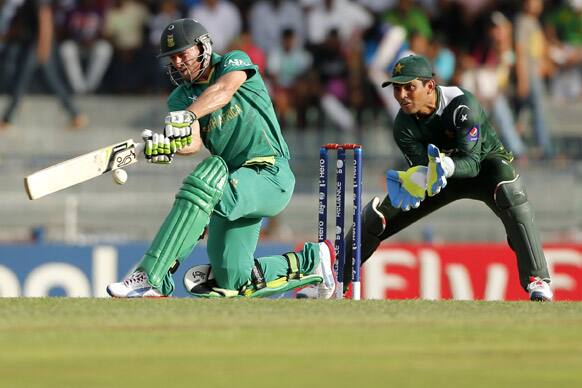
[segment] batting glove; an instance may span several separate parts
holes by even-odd
[[[454,171],[454,164],[451,158],[448,157],[441,153],[437,147],[429,143],[427,151],[429,163],[428,162],[427,181],[427,194],[431,197],[439,193],[447,184],[447,177],[450,177]]]
[[[392,206],[407,211],[413,208],[418,208],[421,202],[425,197],[427,173],[427,167],[423,166],[410,167],[407,171],[401,171],[389,170],[387,173],[387,190]]]
[[[165,128],[164,135],[170,139],[170,143],[178,150],[183,148],[192,143],[192,125],[197,119],[196,115],[193,112],[186,110],[174,111],[168,114],[165,119]]]
[[[169,164],[171,163],[176,152],[176,148],[172,144],[170,139],[162,134],[156,133],[146,129],[142,133],[142,137],[145,143],[144,152],[147,161],[151,163],[160,164]]]

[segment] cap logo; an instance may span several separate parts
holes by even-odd
[[[170,48],[175,46],[175,43],[173,34],[168,34],[167,37],[167,46]]]
[[[168,30],[170,31],[174,29],[176,27],[172,24],[168,26]]]
[[[400,63],[397,63],[395,66],[394,70],[394,74],[399,74],[401,73],[403,68],[404,68],[404,65]]]

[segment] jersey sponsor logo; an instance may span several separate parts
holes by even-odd
[[[226,67],[232,66],[235,67],[250,66],[251,64],[241,59],[230,59],[226,61],[225,66]]]
[[[468,139],[466,140],[470,142],[477,141],[479,138],[479,130],[478,126],[475,126],[468,130],[466,138]]]

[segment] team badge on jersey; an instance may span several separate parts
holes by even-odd
[[[472,116],[472,112],[470,108],[466,105],[460,105],[456,107],[453,113],[453,123],[456,128],[467,128],[472,125],[474,121]]]
[[[479,138],[479,128],[478,126],[474,126],[467,131],[467,133],[466,137],[467,141],[472,142],[477,141]]]

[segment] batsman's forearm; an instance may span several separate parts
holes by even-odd
[[[199,118],[207,115],[225,106],[232,98],[236,90],[232,90],[220,84],[216,84],[209,87],[201,94],[197,100],[190,105],[187,109],[195,114]]]

